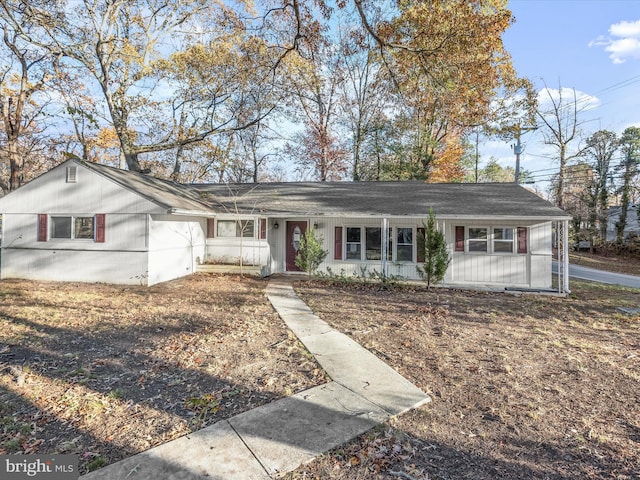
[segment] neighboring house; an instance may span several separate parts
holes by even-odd
[[[350,182],[181,185],[142,174],[71,159],[0,199],[0,212],[3,216],[3,238],[0,277],[71,281],[154,284],[195,272],[198,264],[207,262],[248,264],[260,266],[264,274],[296,272],[295,257],[299,239],[310,228],[314,228],[329,253],[319,270],[348,276],[375,273],[418,279],[416,265],[422,260],[418,241],[431,207],[436,214],[439,228],[444,231],[452,259],[443,283],[447,285],[499,288],[546,289],[552,288],[552,242],[554,226],[561,234],[561,252],[566,253],[569,215],[516,184],[426,184],[422,182]],[[557,290],[568,291],[568,279],[563,274]]]
[[[624,231],[624,239],[631,235],[640,235],[640,227],[638,215],[638,205],[629,205],[627,210],[626,223]],[[619,220],[622,209],[621,206],[612,206],[607,211],[607,224],[606,241],[615,241],[617,238],[617,234],[616,225]]]

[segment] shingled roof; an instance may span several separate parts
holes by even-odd
[[[157,178],[150,175],[116,168],[100,164],[81,161],[82,165],[91,170],[138,194],[143,197],[169,210],[181,210],[193,212],[206,212],[210,210],[209,205],[202,203],[198,197],[198,193],[182,184]]]
[[[81,162],[86,167],[168,209],[215,214],[230,213],[257,214],[267,216],[317,216],[321,215],[347,217],[387,216],[393,217],[410,216],[426,216],[431,207],[439,218],[491,218],[489,217],[564,220],[571,218],[565,212],[521,186],[509,183],[470,183],[431,184],[418,181],[372,182],[303,182],[232,184],[181,184],[140,173],[128,171],[93,163]]]
[[[431,184],[418,181],[396,182],[318,182],[223,185],[217,184],[196,184],[189,187],[199,193],[198,197],[217,212],[231,212],[258,213],[269,216],[314,216],[318,215],[337,216],[426,216],[431,207],[440,218],[484,218],[493,217],[512,218],[566,219],[570,218],[565,212],[521,186],[507,183],[457,184]]]

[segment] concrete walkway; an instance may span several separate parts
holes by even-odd
[[[309,350],[331,378],[331,382],[254,409],[83,476],[83,480],[124,480],[128,479],[181,480],[191,479],[222,480],[267,480],[279,474],[290,471],[332,448],[340,445],[390,418],[430,401],[428,396],[386,364],[345,335],[336,331],[314,314],[307,305],[298,298],[287,279],[274,279],[267,286],[268,298],[281,317]]]

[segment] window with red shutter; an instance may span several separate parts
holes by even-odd
[[[106,238],[106,218],[105,214],[95,214],[95,221],[96,222],[95,229],[95,243],[104,243]]]
[[[260,221],[259,235],[259,239],[266,239],[267,237],[267,219],[265,218],[261,218]]]
[[[456,226],[455,229],[455,251],[458,252],[464,252],[465,248],[464,249],[465,227],[463,226]]]
[[[37,242],[46,242],[48,239],[48,216],[45,214],[38,214],[38,225]]]
[[[343,227],[335,227],[334,248],[334,260],[342,260],[343,251]]]
[[[425,228],[419,227],[417,230],[417,263],[424,263],[425,259],[426,239],[426,235]]]
[[[213,218],[208,218],[207,221],[207,238],[214,238],[215,236],[215,219]]]
[[[518,247],[517,254],[528,254],[528,228],[524,227],[518,227],[517,232],[517,237]]]

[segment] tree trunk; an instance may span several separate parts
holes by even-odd
[[[15,190],[21,186],[22,175],[20,158],[17,146],[17,138],[12,138],[7,140],[9,153],[10,173],[9,187],[9,191]]]

